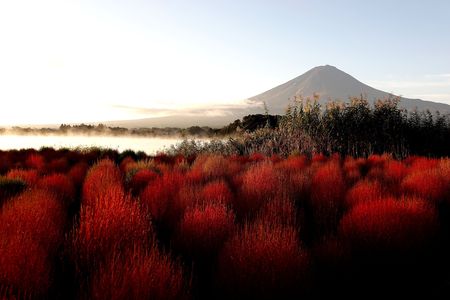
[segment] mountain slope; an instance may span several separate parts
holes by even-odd
[[[348,101],[349,97],[359,97],[363,94],[372,104],[375,100],[388,98],[391,94],[371,87],[359,81],[350,75],[332,66],[327,65],[313,68],[304,74],[254,97],[247,99],[246,104],[236,105],[217,105],[186,111],[174,111],[165,117],[149,118],[136,120],[105,122],[108,126],[141,127],[175,127],[208,126],[219,128],[250,114],[264,114],[264,102],[271,114],[284,114],[288,106],[296,95],[300,95],[306,98],[315,94],[319,95],[319,103],[324,104],[330,100],[337,100]],[[400,106],[409,110],[429,110],[433,112],[438,111],[444,114],[450,113],[450,105],[417,99],[401,98]]]
[[[392,95],[390,93],[375,89],[359,81],[350,75],[332,66],[327,65],[313,68],[304,74],[254,97],[249,98],[249,103],[266,103],[270,113],[283,113],[288,105],[293,100],[295,95],[300,95],[304,97],[310,97],[316,94],[319,96],[319,103],[323,104],[330,100],[335,100],[348,101],[349,97],[356,97],[365,96],[371,104],[378,99],[383,99]],[[417,99],[401,98],[400,106],[409,110],[417,109],[422,110],[439,111],[443,113],[450,112],[450,105]]]

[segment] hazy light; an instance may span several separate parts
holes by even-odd
[[[404,7],[386,0],[374,5],[352,0],[345,4],[328,1],[208,1],[204,0],[182,1],[139,0],[133,1],[72,0],[0,0],[0,124],[59,123],[129,119],[158,116],[152,110],[176,110],[210,106],[214,104],[235,104],[293,78],[317,65],[329,64],[336,65],[364,82],[369,78],[382,81],[387,72],[397,72],[391,83],[385,84],[389,91],[406,97],[416,95],[450,95],[450,85],[441,86],[448,81],[448,40],[441,38],[448,35],[448,18],[438,17],[448,11],[446,3]],[[415,81],[425,74],[444,74],[428,78],[425,86],[415,88],[407,83],[396,85],[402,75],[399,70],[408,74],[414,71]],[[417,16],[422,14],[433,15],[433,22],[419,22]],[[367,18],[365,13],[370,9],[373,15],[383,15],[385,19]],[[411,45],[406,52],[403,46],[392,45]],[[341,22],[335,22],[337,14]],[[425,53],[429,53],[429,57],[421,57]],[[137,108],[127,110],[124,106]]]
[[[214,62],[206,52],[194,44],[184,43],[156,28],[134,26],[130,20],[122,20],[116,16],[103,15],[93,7],[86,5],[82,7],[74,1],[15,1],[0,2],[0,39],[2,43],[0,50],[0,96],[2,108],[0,112],[0,123],[41,123],[113,120],[152,117],[151,115],[138,115],[136,111],[118,109],[117,104],[149,108],[187,108],[209,104],[237,102],[259,92],[259,89],[242,80],[242,74],[238,76],[226,68],[226,62]]]

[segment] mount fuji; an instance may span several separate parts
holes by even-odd
[[[283,113],[288,105],[293,100],[295,96],[311,97],[315,94],[319,99],[319,103],[324,104],[330,100],[339,100],[344,102],[349,101],[349,97],[365,97],[371,105],[378,99],[385,99],[393,96],[392,94],[373,88],[361,82],[355,78],[333,66],[327,65],[316,67],[297,77],[289,81],[248,99],[248,102],[256,104],[265,103],[271,113]],[[418,99],[411,99],[401,97],[399,106],[410,111],[416,109],[420,111],[429,109],[432,112],[438,111],[442,113],[446,113],[450,112],[450,105]]]

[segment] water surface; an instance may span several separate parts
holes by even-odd
[[[0,136],[0,150],[23,149],[33,148],[38,150],[42,147],[52,147],[56,149],[65,148],[76,148],[97,147],[114,149],[120,151],[128,150],[139,151],[143,151],[148,154],[152,155],[164,150],[171,146],[181,142],[181,138],[146,137],[130,136],[98,136],[76,135],[22,135],[6,134]]]

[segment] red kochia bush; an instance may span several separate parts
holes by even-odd
[[[82,161],[81,161],[72,166],[67,175],[71,178],[74,183],[76,187],[81,187],[84,181],[87,172],[89,168],[89,166],[86,162]]]
[[[145,169],[144,169],[137,171],[132,177],[129,182],[128,185],[133,195],[138,195],[148,184],[149,183],[158,177],[157,173],[151,170]]]
[[[53,264],[55,255],[64,238],[65,216],[61,203],[56,199],[54,195],[44,190],[28,190],[5,204],[0,215],[0,291],[2,286],[9,288],[20,295],[28,295],[35,298],[45,298],[49,288],[52,284]]]
[[[82,201],[84,205],[90,205],[96,202],[98,197],[104,198],[105,194],[108,194],[111,187],[117,188],[122,187],[122,179],[120,171],[118,167],[109,159],[105,159],[100,161],[91,167],[86,175],[85,180],[83,186],[82,194],[83,198]]]
[[[32,189],[24,192],[4,205],[0,218],[1,230],[1,234],[14,235],[25,235],[29,236],[38,242],[46,251],[51,252],[56,251],[58,247],[63,241],[66,216],[62,203],[51,193],[45,190],[39,189]]]
[[[338,223],[343,205],[346,188],[341,168],[338,162],[331,161],[318,168],[312,179],[311,192],[311,205],[317,228],[319,234],[324,233],[331,232],[335,230]]]
[[[119,167],[120,171],[124,174],[128,173],[130,166],[136,162],[132,157],[128,156],[121,161]]]
[[[348,190],[345,198],[345,202],[347,207],[352,207],[360,203],[374,201],[379,199],[383,196],[383,192],[380,184],[376,181],[371,181],[363,180],[356,183],[353,187]]]
[[[124,258],[120,257],[115,257],[108,262],[109,263],[96,271],[91,283],[90,295],[89,299],[103,299],[107,300],[122,299],[133,299],[178,300],[189,299],[189,294],[190,282],[184,277],[182,268],[176,263],[171,261],[169,256],[160,253],[156,247],[152,247],[149,251],[145,251],[140,248],[134,250],[127,253]]]
[[[38,185],[43,188],[47,189],[55,193],[58,198],[66,202],[66,203],[70,203],[74,201],[76,192],[75,187],[70,177],[64,174],[55,173],[44,177],[39,180]]]
[[[257,213],[257,210],[266,202],[273,198],[279,192],[280,186],[280,181],[271,163],[264,162],[255,165],[248,169],[242,176],[242,184],[240,193],[236,199],[234,206],[239,217],[249,216]]]
[[[26,184],[23,180],[19,179],[14,179],[6,178],[2,176],[0,176],[0,208],[6,200],[20,193],[26,188]]]
[[[183,216],[186,210],[190,207],[196,206],[204,203],[201,193],[202,188],[200,184],[191,183],[190,181],[186,181],[180,185],[180,189],[176,195],[174,195],[170,210],[168,212],[167,217],[170,224],[175,228],[179,221]]]
[[[231,206],[233,199],[233,195],[230,189],[225,181],[219,180],[206,184],[201,191],[201,195],[202,200],[206,203],[221,203],[228,206]]]
[[[437,168],[431,169],[426,169],[419,171],[414,172],[405,177],[401,184],[401,188],[403,192],[417,196],[431,201],[436,203],[444,200],[444,199],[448,194],[449,188],[448,184],[441,174]]]
[[[370,168],[382,168],[385,163],[391,159],[391,157],[387,155],[383,155],[373,154],[366,159],[367,163]]]
[[[351,184],[359,180],[362,176],[363,175],[361,171],[366,161],[365,160],[360,158],[356,159],[352,157],[346,157],[344,161],[343,168],[344,173],[347,183]]]
[[[293,228],[274,224],[258,222],[254,224],[248,224],[228,240],[221,253],[219,261],[218,282],[227,298],[232,299],[293,299],[304,289],[305,277],[307,271],[308,261],[307,255],[301,248],[297,235],[297,231]]]
[[[283,197],[281,196],[271,200],[264,205],[258,215],[257,220],[261,221],[265,223],[269,223],[282,225],[289,226],[297,226],[297,210],[294,201],[287,197]]]
[[[212,203],[204,206],[198,206],[188,209],[185,213],[180,223],[177,236],[177,241],[182,251],[188,255],[194,258],[204,259],[215,255],[228,237],[234,231],[234,215],[227,207],[220,203]]]
[[[306,156],[302,155],[303,156],[291,156],[285,159],[278,162],[275,166],[278,169],[283,172],[289,172],[287,173],[295,172],[293,173],[298,172],[304,169],[308,164],[308,160],[307,160]]]
[[[406,167],[402,162],[394,160],[390,160],[385,163],[384,168],[384,181],[389,184],[393,185],[394,183],[395,185],[399,184],[407,172],[407,168]]]
[[[150,213],[153,219],[160,221],[168,221],[168,216],[173,205],[174,198],[178,193],[181,184],[184,180],[183,175],[177,172],[169,172],[171,173],[166,173],[162,176],[157,178],[148,184],[141,194],[140,198],[143,205]]]
[[[315,163],[322,163],[327,161],[328,160],[327,156],[324,156],[326,155],[319,153],[321,154],[314,154],[311,159],[312,162]]]
[[[2,238],[0,244],[0,299],[2,289],[10,290],[9,295],[3,299],[20,299],[24,294],[32,298],[36,298],[45,297],[52,283],[52,266],[46,250],[38,242],[28,235],[6,235],[0,230]],[[17,294],[17,298],[13,296]]]
[[[229,178],[239,171],[240,167],[238,163],[230,160],[220,155],[203,155],[197,157],[192,166],[191,172],[188,176],[197,181],[205,181],[224,178]]]
[[[414,156],[409,159],[405,160],[410,163],[409,169],[409,173],[413,173],[419,171],[430,169],[433,169],[438,166],[439,161],[440,160],[423,157]]]
[[[121,188],[110,188],[101,195],[94,205],[82,206],[78,223],[74,229],[71,242],[71,246],[72,255],[79,270],[91,270],[95,268],[115,253],[119,253],[126,250],[132,249],[137,246],[147,246],[152,243],[154,237],[151,228],[150,220],[146,214],[141,210],[137,202],[133,202],[129,197],[125,196]]]
[[[412,199],[400,199],[389,198],[370,202],[365,202],[356,206],[348,213],[343,218],[340,224],[340,235],[354,250],[371,251],[383,250],[407,252],[412,251],[425,245],[435,235],[437,228],[437,214],[434,208],[422,200]]]
[[[36,170],[35,170],[14,169],[9,171],[6,175],[7,178],[12,179],[19,179],[24,181],[28,186],[32,186],[33,185],[38,181],[39,177],[39,176]]]
[[[43,156],[37,153],[31,153],[27,158],[25,162],[25,165],[29,168],[35,169],[39,171],[39,172],[44,170],[43,169],[45,165],[45,161]]]
[[[67,158],[66,157],[62,157],[60,158],[54,159],[49,162],[46,167],[46,169],[48,173],[51,172],[66,173],[68,171],[69,167],[69,163]]]

